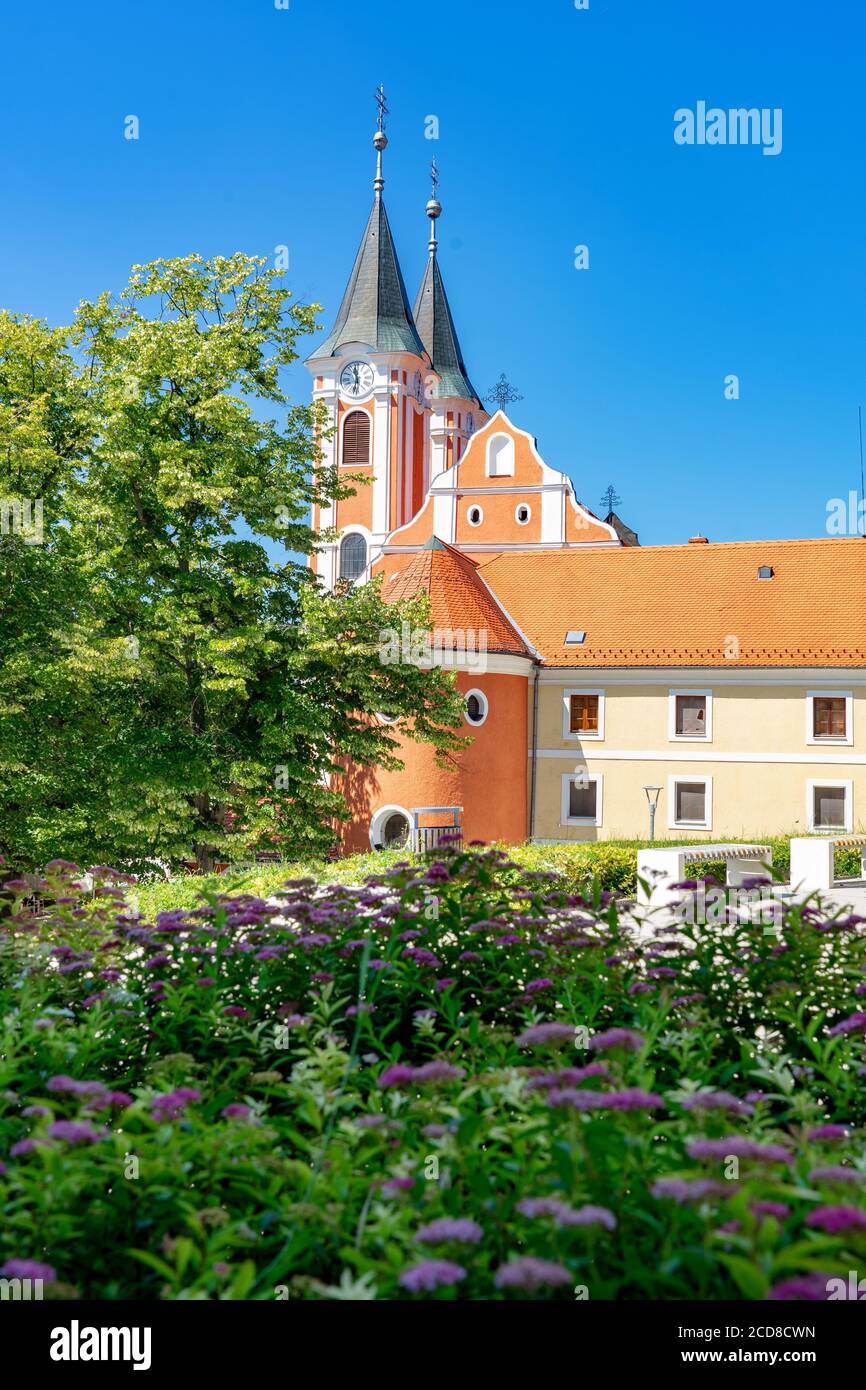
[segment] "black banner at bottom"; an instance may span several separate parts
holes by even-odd
[[[524,1344],[528,1355],[539,1333],[564,1337],[558,1351],[577,1355],[576,1368],[587,1356],[611,1369],[666,1373],[676,1367],[698,1371],[711,1365],[758,1367],[777,1371],[799,1366],[820,1373],[855,1365],[866,1326],[860,1309],[823,1302],[710,1303],[576,1302],[570,1305],[527,1299],[510,1304],[429,1300],[389,1305],[386,1323],[377,1304],[293,1300],[286,1302],[28,1302],[0,1300],[0,1332],[5,1348],[25,1353],[30,1372],[53,1381],[98,1379],[102,1372],[145,1375],[213,1373],[223,1382],[236,1373],[267,1375],[272,1367],[308,1366],[310,1356],[323,1357],[323,1371],[331,1377],[340,1370],[342,1353],[350,1375],[357,1375],[371,1351],[368,1335],[375,1334],[391,1375],[399,1371],[405,1343],[405,1371],[419,1371],[417,1335],[438,1338],[428,1349],[433,1371],[437,1345],[448,1362],[451,1338],[459,1338],[461,1371],[466,1372],[475,1357],[486,1374],[501,1356],[511,1372]],[[552,1355],[558,1344],[543,1343]]]

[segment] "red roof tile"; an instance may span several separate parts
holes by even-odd
[[[548,665],[579,667],[612,666],[866,666],[866,538],[815,539],[504,553],[481,565],[479,573]],[[584,630],[583,645],[564,645],[567,630]],[[773,578],[758,579],[758,566],[771,566]]]
[[[443,634],[472,630],[476,635],[486,633],[486,651],[531,656],[531,652],[479,574],[477,564],[458,550],[433,537],[405,568],[384,582],[383,595],[386,601],[392,602],[425,592],[429,595],[434,632],[444,647],[454,646],[453,642],[443,638]]]

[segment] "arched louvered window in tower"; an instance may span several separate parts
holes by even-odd
[[[366,569],[367,563],[367,543],[363,536],[357,533],[352,533],[344,538],[340,547],[340,568],[339,573],[341,579],[354,580],[360,577]]]
[[[353,410],[346,417],[343,429],[342,465],[368,465],[370,461],[370,415],[365,411]]]

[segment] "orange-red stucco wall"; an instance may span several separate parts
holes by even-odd
[[[461,691],[481,690],[489,702],[486,721],[476,729],[464,722],[462,732],[472,737],[471,745],[455,755],[446,767],[438,766],[431,746],[402,740],[400,754],[405,767],[398,771],[352,767],[334,786],[346,795],[353,816],[342,832],[342,852],[349,853],[370,849],[369,823],[379,809],[389,804],[408,811],[421,806],[462,807],[464,841],[478,840],[520,844],[527,838],[528,679],[521,675],[458,673],[457,680]]]

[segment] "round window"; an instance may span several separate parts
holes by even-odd
[[[464,716],[469,724],[477,726],[483,724],[487,716],[488,710],[488,703],[486,698],[480,690],[471,690],[466,695]]]
[[[529,506],[525,504],[521,504],[516,508],[515,516],[518,524],[525,525],[528,523],[531,517],[531,510]]]
[[[483,519],[483,511],[478,505],[470,507],[467,515],[470,525],[478,527]]]
[[[401,848],[408,843],[410,827],[406,816],[399,812],[393,812],[385,819],[381,832],[381,842],[384,848]]]

